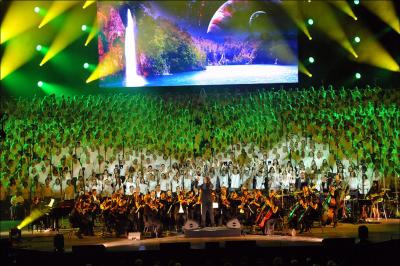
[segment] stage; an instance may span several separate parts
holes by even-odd
[[[71,229],[60,229],[60,233],[64,235],[65,252],[72,252],[72,246],[89,245],[104,245],[107,251],[136,251],[159,250],[160,246],[170,243],[190,243],[190,249],[205,249],[211,243],[213,247],[222,248],[226,247],[226,245],[235,241],[255,241],[257,247],[289,247],[300,246],[304,247],[313,246],[321,246],[323,239],[330,238],[357,238],[359,224],[339,223],[336,228],[329,226],[312,228],[311,232],[302,233],[295,236],[289,235],[289,232],[276,232],[271,236],[246,234],[235,237],[207,237],[197,238],[187,237],[183,234],[175,234],[158,238],[151,238],[139,240],[130,240],[126,238],[106,237],[102,237],[101,232],[97,229],[94,236],[85,236],[82,240],[76,237]],[[22,240],[14,246],[19,249],[40,251],[53,251],[53,241],[54,237],[57,233],[53,231],[29,231],[22,229]],[[378,222],[365,224],[369,230],[369,240],[373,243],[377,243],[400,238],[400,219],[383,219]],[[1,237],[4,238],[8,237],[8,231],[1,231]]]

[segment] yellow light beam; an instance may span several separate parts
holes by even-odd
[[[41,28],[58,16],[73,6],[81,2],[77,1],[53,1],[53,2],[46,14],[41,22],[39,26],[39,28]]]
[[[108,52],[101,60],[100,58],[100,62],[96,68],[91,74],[87,80],[86,79],[86,83],[89,83],[100,78],[113,74],[122,69],[122,67],[117,64],[114,59],[117,55],[111,52]]]
[[[82,8],[85,9],[92,4],[96,2],[97,1],[87,0],[86,0]]]
[[[364,27],[360,27],[357,31],[362,38],[362,42],[360,42],[357,49],[359,57],[358,56],[357,62],[371,65],[380,68],[395,72],[399,72],[400,70],[399,64],[396,61],[385,49],[380,43],[377,39],[375,35],[368,30],[368,29]]]
[[[98,33],[99,32],[99,28],[98,21],[96,17],[94,17],[94,21],[92,25],[91,30],[89,34],[85,43],[85,46],[87,46],[94,38]]]
[[[39,66],[42,66],[52,58],[55,56],[78,38],[84,33],[81,29],[81,24],[87,24],[87,19],[90,17],[83,15],[84,11],[80,8],[74,8],[68,15],[68,17],[65,22],[62,29],[60,29],[58,34],[55,38],[50,46],[48,51],[42,60]]]
[[[308,77],[312,77],[312,75],[309,71],[304,65],[302,62],[299,62],[299,71],[304,74],[308,76]]]
[[[34,12],[34,9],[38,4],[36,1],[13,1],[10,6],[6,13],[1,26],[1,34],[0,43],[2,44],[24,32],[38,24],[42,18],[41,16]],[[42,7],[47,3],[44,2],[39,5]]]
[[[346,14],[348,15],[355,20],[357,20],[357,18],[352,9],[351,8],[351,7],[347,1],[342,0],[340,1],[331,1],[329,2],[338,8],[338,9],[342,11]]]
[[[10,74],[26,63],[30,61],[33,57],[40,53],[36,49],[36,45],[39,44],[45,45],[45,44],[49,43],[54,33],[55,29],[51,29],[45,34],[40,34],[40,30],[35,27],[13,38],[6,43],[4,53],[1,60],[0,75],[0,79],[2,80]]]
[[[34,209],[29,216],[28,216],[16,227],[20,230],[30,224],[44,215],[45,215],[45,212],[41,210],[37,209]]]
[[[361,1],[361,2],[370,12],[374,14],[398,33],[400,34],[400,24],[398,16],[397,16],[395,7],[393,2],[391,1]]]
[[[312,40],[312,38],[309,31],[307,27],[304,19],[300,12],[300,8],[299,7],[298,2],[294,1],[295,2],[290,1],[286,1],[281,3],[283,8],[295,23],[300,30],[310,39],[308,40]]]
[[[329,5],[323,2],[313,2],[312,9],[303,8],[303,11],[308,13],[310,16],[315,18],[314,26],[320,29],[320,31],[325,33],[328,37],[336,42],[342,46],[346,50],[356,58],[359,57],[358,56],[351,44],[340,24],[338,22],[336,17],[334,13]]]

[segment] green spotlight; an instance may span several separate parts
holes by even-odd
[[[41,87],[42,89],[43,83],[42,81],[38,81],[37,85],[40,89]]]
[[[307,21],[307,22],[309,25],[313,25],[314,24],[314,20],[311,18],[310,17]]]
[[[83,68],[86,69],[90,68],[89,67],[89,62],[88,64],[87,62],[83,64]]]
[[[86,25],[82,25],[81,27],[82,31],[86,31],[87,30],[87,26]]]
[[[310,64],[311,62],[311,64],[315,62],[315,59],[313,57],[309,57],[308,60]]]
[[[361,74],[357,72],[356,74],[355,72],[355,78],[357,79],[361,79]]]
[[[356,43],[360,43],[361,40],[359,36],[356,36],[355,35],[354,40]]]
[[[361,4],[360,3],[360,0],[354,0],[354,4],[357,5]]]
[[[39,43],[36,47],[37,52],[38,51],[41,51],[42,49],[42,47]]]
[[[40,7],[37,7],[37,5],[34,9],[35,14],[36,13],[39,13],[40,11]]]

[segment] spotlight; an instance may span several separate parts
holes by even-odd
[[[354,40],[356,43],[360,43],[361,40],[359,36],[356,36],[355,35]]]
[[[89,68],[89,64],[87,62],[83,64],[83,67],[84,69],[88,69]]]
[[[314,20],[311,18],[310,17],[307,21],[308,25],[313,25],[314,24]]]
[[[38,81],[37,85],[40,89],[43,85],[43,82],[42,81]]]
[[[87,26],[86,25],[82,25],[81,28],[82,31],[86,31],[87,30]]]
[[[35,7],[34,10],[35,13],[39,13],[40,12],[40,8],[39,7]]]
[[[357,72],[356,74],[355,72],[355,78],[357,79],[361,79],[361,74]]]
[[[315,62],[315,59],[313,57],[309,57],[308,60],[310,64],[311,62],[311,64]]]
[[[361,4],[360,3],[360,0],[354,0],[354,4],[357,5]]]
[[[42,49],[42,47],[39,43],[36,47],[37,52],[38,51],[41,51]]]

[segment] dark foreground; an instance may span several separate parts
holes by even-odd
[[[380,224],[367,224],[369,231],[369,243],[363,244],[357,244],[357,233],[358,225],[346,224],[341,224],[337,227],[313,228],[311,232],[293,237],[280,232],[273,236],[251,235],[243,235],[239,237],[199,238],[188,238],[183,235],[176,235],[165,237],[140,240],[130,240],[122,238],[105,238],[98,235],[78,240],[69,230],[63,231],[65,252],[61,253],[54,252],[54,238],[55,232],[23,232],[21,242],[15,242],[10,249],[3,240],[1,250],[2,256],[0,264],[5,265],[314,265],[326,265],[330,263],[336,263],[331,265],[398,265],[400,246],[399,242],[400,230],[399,220],[382,220]],[[7,232],[2,232],[3,238]]]

